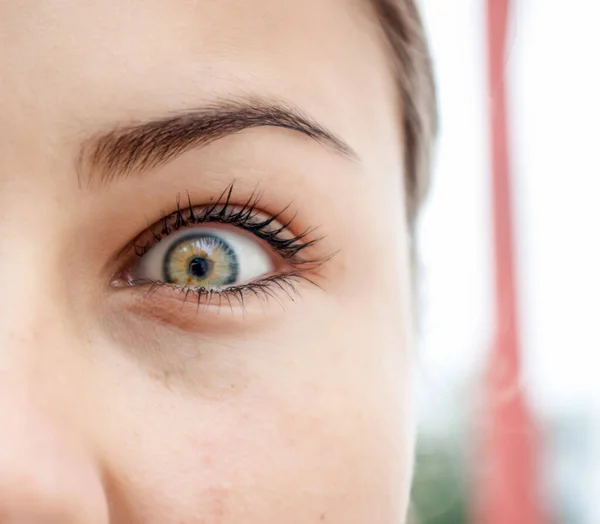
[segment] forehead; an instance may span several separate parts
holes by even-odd
[[[388,119],[394,88],[377,24],[366,0],[168,0],[102,0],[81,2],[77,0],[21,0],[0,3],[0,33],[4,42],[0,49],[0,65],[3,81],[0,87],[2,110],[9,118],[14,133],[20,125],[29,126],[32,117],[41,125],[69,127],[108,125],[116,119],[140,118],[196,106],[223,96],[256,95],[285,99],[313,114],[334,130],[346,130],[348,141],[374,140],[375,128]]]

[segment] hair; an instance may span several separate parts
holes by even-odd
[[[431,175],[433,147],[438,128],[438,119],[435,84],[430,53],[421,17],[414,0],[373,0],[374,7],[391,48],[394,68],[403,107],[402,124],[404,137],[405,161],[405,182],[407,198],[407,212],[409,224],[413,226],[422,202],[427,192]]]

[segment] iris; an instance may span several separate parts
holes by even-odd
[[[237,255],[228,243],[223,239],[213,234],[197,233],[182,238],[168,249],[164,257],[163,266],[164,277],[166,282],[184,286],[189,286],[209,288],[230,285],[238,279],[239,267]]]

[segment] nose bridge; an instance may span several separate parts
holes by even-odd
[[[12,348],[20,347],[19,352],[25,354],[24,349],[49,344],[51,340],[57,341],[64,320],[65,297],[61,290],[61,268],[58,251],[61,239],[58,234],[61,228],[60,214],[55,211],[52,196],[32,189],[24,184],[17,189],[13,184],[5,191],[0,192],[0,285],[0,370],[2,367],[2,359],[12,352]]]
[[[93,407],[84,405],[90,397],[82,389],[85,385],[85,361],[82,357],[77,337],[68,318],[68,309],[55,276],[58,271],[50,234],[42,228],[43,222],[23,220],[20,227],[9,229],[0,244],[0,394],[0,524],[17,522],[56,523],[107,523],[108,519],[100,471],[96,466],[93,443],[86,442],[84,413]]]
[[[58,523],[94,523],[103,524],[108,522],[107,508],[99,472],[94,463],[93,457],[77,437],[77,432],[24,388],[11,383],[3,385],[0,397],[0,504],[0,524],[7,524],[15,522]]]
[[[4,403],[0,418],[0,428],[9,423],[10,414],[15,420],[32,412],[47,412],[60,411],[67,417],[76,418],[81,409],[75,402],[85,402],[86,394],[80,389],[85,385],[86,361],[82,356],[82,348],[69,317],[68,309],[52,278],[55,271],[51,265],[47,268],[48,276],[34,270],[36,257],[43,249],[32,248],[20,238],[6,250],[0,249],[0,323],[0,397],[4,399],[15,399],[15,405],[21,406],[22,412],[11,408],[11,404]],[[80,390],[79,396],[72,395],[74,390]],[[3,438],[0,431],[0,445]]]
[[[71,376],[74,380],[77,375],[77,362],[73,362],[74,353],[65,334],[59,335],[61,328],[60,321],[53,322],[52,313],[46,313],[37,303],[29,305],[18,305],[1,315],[0,326],[0,396],[14,395],[18,392],[32,398],[38,397],[49,403],[55,402],[60,404],[62,398],[66,398],[68,393],[64,389]]]
[[[96,465],[93,443],[86,439],[86,421],[81,415],[94,407],[85,405],[90,398],[82,389],[86,382],[80,377],[85,375],[75,341],[70,339],[65,325],[51,308],[50,299],[24,294],[27,304],[20,303],[8,311],[9,322],[2,320],[0,324],[0,524],[17,522],[56,523],[107,523],[108,519],[101,472]]]
[[[13,254],[2,252],[0,256],[0,288],[3,292],[0,296],[0,374],[7,374],[15,378],[24,373],[40,376],[30,378],[43,381],[43,374],[65,359],[59,354],[69,347],[69,332],[66,320],[61,313],[63,309],[59,297],[37,275],[29,276],[31,260],[20,263],[14,260],[7,261]]]

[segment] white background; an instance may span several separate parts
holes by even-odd
[[[597,0],[513,0],[513,19],[506,73],[510,85],[515,216],[524,370],[523,384],[545,432],[541,454],[547,474],[547,496],[570,524],[597,524],[600,520],[600,238],[600,6]],[[452,432],[465,413],[460,413],[460,400],[466,390],[476,394],[480,371],[490,342],[493,285],[490,215],[485,18],[485,0],[421,0],[436,65],[442,126],[433,187],[419,226],[423,297],[422,336],[417,376],[423,431]]]

